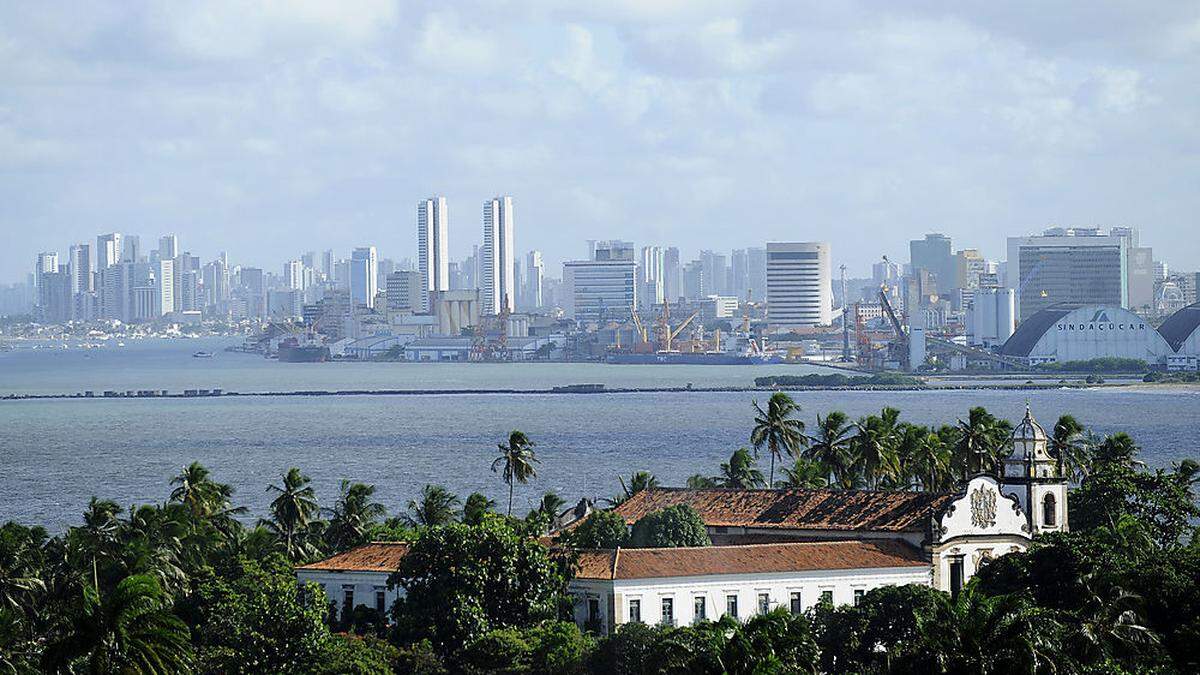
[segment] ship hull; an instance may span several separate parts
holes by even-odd
[[[674,365],[764,365],[781,363],[782,359],[778,356],[762,355],[745,355],[699,352],[690,353],[676,352],[665,352],[661,353],[625,353],[609,354],[605,360],[611,364],[651,364]]]
[[[317,363],[329,361],[331,357],[329,348],[324,346],[280,346],[278,353],[278,360],[281,362],[296,363]]]

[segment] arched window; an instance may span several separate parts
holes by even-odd
[[[1043,526],[1052,527],[1056,525],[1056,498],[1053,493],[1049,493],[1044,497],[1043,504]]]

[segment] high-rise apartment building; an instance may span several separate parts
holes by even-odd
[[[422,282],[420,305],[420,311],[427,314],[430,310],[430,292],[449,290],[448,212],[445,197],[434,196],[418,203],[418,269]]]
[[[682,295],[686,300],[693,302],[700,301],[709,295],[711,282],[705,276],[705,267],[702,260],[695,260],[687,263],[683,266],[681,275]]]
[[[728,293],[740,300],[745,299],[750,288],[748,264],[748,255],[746,249],[734,249],[730,257],[729,282]]]
[[[706,250],[702,250],[700,255],[700,259],[703,265],[706,290],[705,295],[715,294],[722,295],[728,295],[727,284],[728,267],[726,254]]]
[[[1128,245],[1125,237],[1112,235],[1106,230],[1095,228],[1051,228],[1041,236],[1008,237],[1007,286],[1017,290],[1017,305],[1019,320],[1023,321],[1039,311],[1059,303],[1109,305],[1128,308]]]
[[[636,261],[635,247],[632,242],[621,240],[606,240],[602,241],[591,241],[591,259],[598,261]]]
[[[43,252],[38,254],[34,274],[34,300],[35,306],[40,306],[41,300],[40,290],[42,281],[41,276],[45,274],[58,272],[59,260],[58,252]]]
[[[100,234],[97,238],[96,255],[96,271],[102,271],[108,267],[115,265],[121,261],[123,252],[122,243],[122,235],[119,233]]]
[[[1154,303],[1155,267],[1153,249],[1141,246],[1138,228],[1126,227],[1115,227],[1110,229],[1110,235],[1122,237],[1126,241],[1127,251],[1127,271],[1128,307],[1134,311],[1146,315],[1152,314]]]
[[[681,259],[679,249],[675,247],[669,247],[664,250],[663,263],[664,297],[667,302],[678,302],[683,295]]]
[[[752,247],[747,249],[747,262],[749,286],[745,297],[758,302],[762,301],[766,298],[767,275],[767,250],[762,247]]]
[[[178,237],[173,234],[168,234],[160,237],[158,249],[158,256],[160,260],[173,260],[179,253],[179,248]]]
[[[377,275],[378,261],[376,250],[374,246],[355,248],[351,255],[349,272],[350,280],[350,295],[353,303],[371,308],[375,306],[375,299],[378,289],[378,279]]]
[[[832,323],[832,298],[830,245],[823,242],[774,242],[767,244],[767,315],[770,324],[787,328],[826,325]]]
[[[544,265],[541,251],[533,250],[526,255],[526,271],[524,301],[526,309],[539,309],[543,307],[543,289]]]
[[[303,272],[304,266],[301,260],[292,260],[285,263],[283,267],[283,284],[286,289],[301,290],[304,288],[303,281]]]
[[[160,258],[159,262],[155,269],[155,285],[156,293],[155,300],[156,304],[155,311],[159,317],[176,311],[176,300],[175,259]],[[160,257],[164,251],[160,247]]]
[[[499,314],[504,306],[511,312],[514,308],[516,292],[513,245],[514,241],[512,197],[506,195],[487,200],[483,205],[482,289],[482,314]]]
[[[140,236],[127,234],[122,236],[121,258],[121,262],[137,263],[141,261],[141,253]]]
[[[86,242],[70,246],[69,253],[69,263],[71,278],[71,292],[73,296],[82,293],[94,291],[93,271],[90,247]]]
[[[639,309],[660,305],[664,302],[665,295],[664,284],[664,262],[665,254],[663,248],[656,246],[646,246],[641,249],[639,272],[639,283],[641,287],[638,293]]]
[[[226,314],[228,302],[230,296],[228,268],[223,260],[219,258],[205,265],[203,269],[203,284],[205,304],[211,313]]]

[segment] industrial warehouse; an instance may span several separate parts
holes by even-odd
[[[1060,304],[1040,310],[1021,323],[998,351],[1002,356],[1018,359],[1030,365],[1084,361],[1102,358],[1120,358],[1141,360],[1153,366],[1161,366],[1173,371],[1197,371],[1200,355],[1200,302],[1183,308],[1169,317],[1156,329],[1144,319],[1131,311],[1120,307],[1097,305]]]

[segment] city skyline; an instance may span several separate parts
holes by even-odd
[[[1068,7],[1034,12],[966,6],[938,10],[852,4],[835,9],[791,3],[621,3],[602,9],[550,2],[508,7],[408,7],[374,2],[334,8],[317,4],[289,7],[91,5],[72,9],[14,2],[0,9],[0,44],[6,44],[1,80],[2,231],[19,241],[0,250],[0,280],[22,281],[37,253],[95,239],[96,232],[177,233],[204,260],[224,249],[273,269],[288,259],[272,257],[282,241],[306,241],[308,248],[347,251],[366,242],[396,257],[412,256],[411,203],[425,194],[446,195],[459,224],[488,196],[510,193],[522,206],[517,251],[540,249],[549,270],[579,256],[579,242],[598,235],[666,245],[696,241],[725,252],[754,241],[829,241],[839,260],[861,271],[885,253],[897,255],[917,233],[939,231],[999,258],[1008,235],[1035,234],[1050,226],[1136,226],[1147,240],[1173,243],[1167,262],[1176,268],[1200,268],[1200,241],[1192,233],[1200,198],[1192,188],[1199,102],[1195,95],[1200,9],[1182,5],[1147,12],[1110,7],[1088,13],[1083,25]],[[465,258],[475,238],[452,236],[451,259]]]

